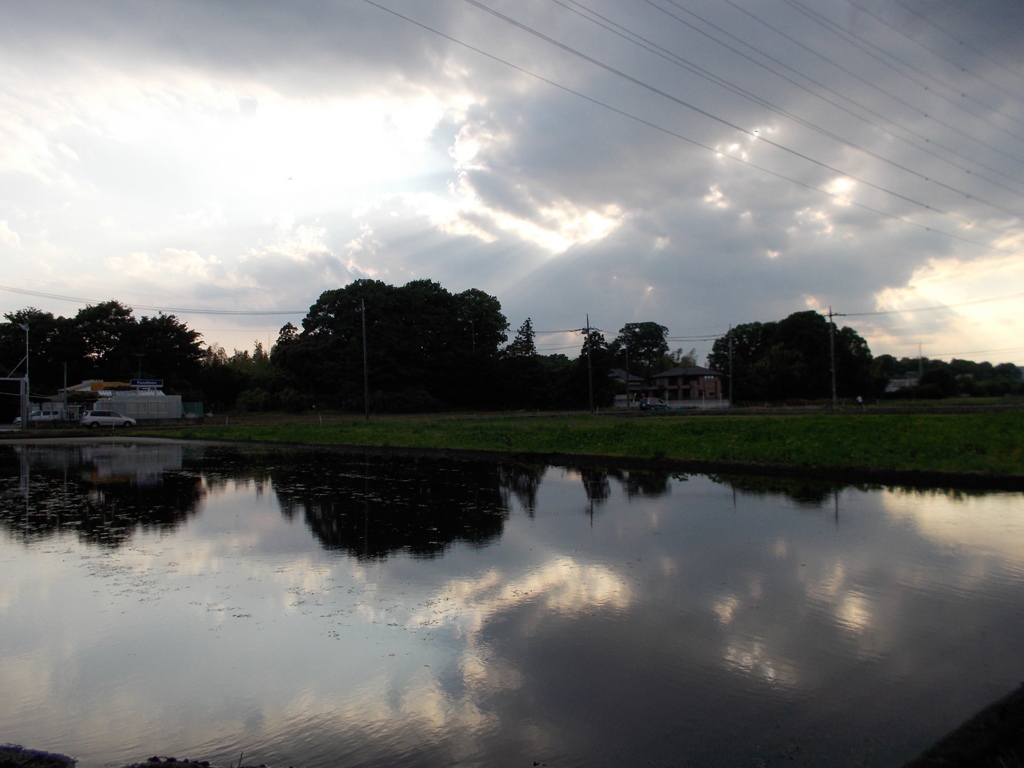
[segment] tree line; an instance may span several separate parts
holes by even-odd
[[[694,353],[668,347],[668,328],[653,321],[627,323],[610,342],[598,328],[579,328],[580,347],[576,356],[538,353],[532,322],[528,317],[510,338],[510,327],[497,298],[475,288],[454,294],[431,280],[415,280],[400,287],[368,278],[322,293],[298,326],[286,324],[269,350],[257,341],[251,352],[204,344],[199,333],[168,313],[136,318],[131,308],[115,300],[85,307],[68,319],[30,308],[5,315],[7,322],[0,324],[0,365],[19,377],[28,329],[32,395],[52,395],[65,385],[91,379],[126,381],[135,378],[162,378],[166,391],[214,410],[305,410],[311,407],[374,412],[424,412],[454,409],[570,409],[607,408],[625,383],[608,375],[615,368],[646,381],[671,368],[696,365]],[[1021,374],[1015,365],[873,357],[865,340],[851,327],[838,328],[818,312],[804,310],[779,321],[738,325],[715,341],[707,365],[725,377],[725,389],[737,403],[824,400],[834,391],[840,398],[882,398],[890,380],[919,375],[915,385],[889,396],[936,397],[1020,393]]]
[[[897,358],[887,354],[873,357],[866,341],[852,328],[835,326],[820,313],[811,310],[793,313],[781,321],[738,325],[715,341],[708,362],[710,367],[730,375],[736,402],[775,402],[826,399],[833,390],[834,379],[836,396],[845,399],[931,399],[960,396],[996,396],[1024,393],[1020,368],[1011,363],[991,364],[954,359],[949,362],[924,358]],[[889,389],[892,383],[899,383],[899,389]]]
[[[27,342],[30,383],[33,395],[53,395],[66,383],[75,384],[88,379],[127,380],[132,378],[157,377],[165,379],[170,387],[180,392],[192,393],[205,355],[200,333],[189,328],[172,315],[161,314],[136,318],[131,308],[115,300],[84,307],[71,318],[60,317],[31,307],[4,315],[7,322],[0,325],[0,365],[8,377],[25,375],[25,350]]]

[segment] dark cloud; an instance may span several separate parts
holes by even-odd
[[[1024,204],[1024,84],[1020,71],[1024,11],[1014,2],[937,0],[793,2],[613,3],[491,2],[492,14],[464,0],[428,4],[405,1],[308,3],[232,2],[142,4],[104,0],[86,5],[63,2],[9,3],[0,33],[0,66],[8,75],[0,103],[0,218],[11,232],[2,246],[95,260],[188,251],[228,295],[271,295],[277,303],[308,307],[321,292],[363,275],[398,283],[431,278],[456,291],[473,286],[498,296],[515,326],[524,317],[580,316],[598,309],[611,326],[648,318],[673,327],[711,327],[778,318],[811,306],[870,312],[887,289],[921,305],[939,300],[916,292],[923,268],[990,264],[1017,252]],[[1001,262],[1003,274],[977,290],[1019,292],[1022,275]],[[392,137],[403,167],[386,169],[389,157],[370,145],[376,134]],[[190,286],[180,273],[155,282],[200,297],[209,285]],[[359,104],[377,99],[379,112],[330,112],[338,103]],[[398,146],[416,119],[430,124],[407,145]],[[418,98],[432,111],[427,119],[401,109]]]

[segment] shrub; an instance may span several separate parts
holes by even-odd
[[[248,412],[258,411],[260,412],[269,409],[273,404],[273,398],[268,392],[260,388],[243,391],[238,397],[236,403],[236,407],[239,411]]]

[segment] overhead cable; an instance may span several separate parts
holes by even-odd
[[[848,198],[840,194],[828,191],[752,162],[745,158],[735,156],[664,127],[576,90],[500,57],[372,0],[361,0],[367,4],[485,57],[591,103],[672,137],[772,176],[805,188],[843,203],[907,225],[915,228],[991,251],[1018,255],[1016,250],[974,240],[891,213]],[[757,135],[738,127],[736,129],[753,136]],[[913,201],[917,205],[928,208],[925,204]],[[846,176],[837,169],[829,169]],[[932,207],[931,212],[941,213]]]
[[[132,303],[132,308],[171,313],[210,315],[235,315],[260,316],[307,314],[308,309],[298,310],[253,310],[249,309],[241,310],[210,309],[167,307]],[[88,306],[94,306],[105,302],[63,295],[30,290],[0,285],[0,290],[14,293],[82,304]]]
[[[905,143],[919,151],[934,157],[962,171],[1019,196],[1020,192],[977,172],[954,162],[935,151],[934,146],[953,157],[959,158],[1004,179],[1009,182],[1020,185],[1019,177],[1008,173],[1004,170],[986,164],[978,159],[965,157],[961,151],[950,147],[934,137],[925,137],[911,129],[904,127],[887,116],[839,92],[774,58],[738,38],[734,38],[780,66],[807,80],[816,86],[854,105],[869,115],[922,141],[920,145],[900,135],[813,91],[802,86],[798,86],[817,98],[864,122],[894,139]],[[846,68],[829,59],[800,40],[768,22],[730,0],[720,0],[793,44],[798,46],[825,62],[847,73]],[[788,82],[793,80],[776,73]]]
[[[1021,212],[938,180],[932,175],[923,173],[854,142],[824,127],[798,115],[724,79],[602,15],[575,0],[567,0],[573,5],[586,10],[593,18],[571,7],[561,0],[549,0],[559,5],[635,45],[639,46],[679,67],[683,68],[695,75],[797,123],[819,134],[873,158],[891,167],[915,177],[919,180],[981,203],[1013,216],[1020,216]],[[919,146],[882,128],[839,104],[828,99],[770,68],[764,67],[776,76],[877,129],[921,151]],[[933,151],[924,151],[952,167],[970,174],[970,170],[957,165]],[[985,180],[1024,200],[1024,194],[998,183],[981,177]],[[760,66],[765,66],[728,46],[730,50]],[[998,234],[1002,231],[974,223],[979,227]]]

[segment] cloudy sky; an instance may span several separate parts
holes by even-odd
[[[93,0],[89,3],[13,0],[5,4],[0,48],[0,312],[30,307],[72,317],[85,304],[117,299],[145,316],[168,311],[229,351],[273,343],[286,321],[297,325],[322,292],[364,277],[396,284],[431,278],[454,292],[476,287],[499,298],[513,331],[531,316],[542,352],[577,354],[586,317],[611,340],[626,322],[653,320],[668,327],[671,346],[704,355],[731,324],[777,320],[804,309],[832,310],[867,339],[874,353],[1024,363],[1020,309],[1024,300],[1024,7],[1016,0],[547,0],[204,0]]]

